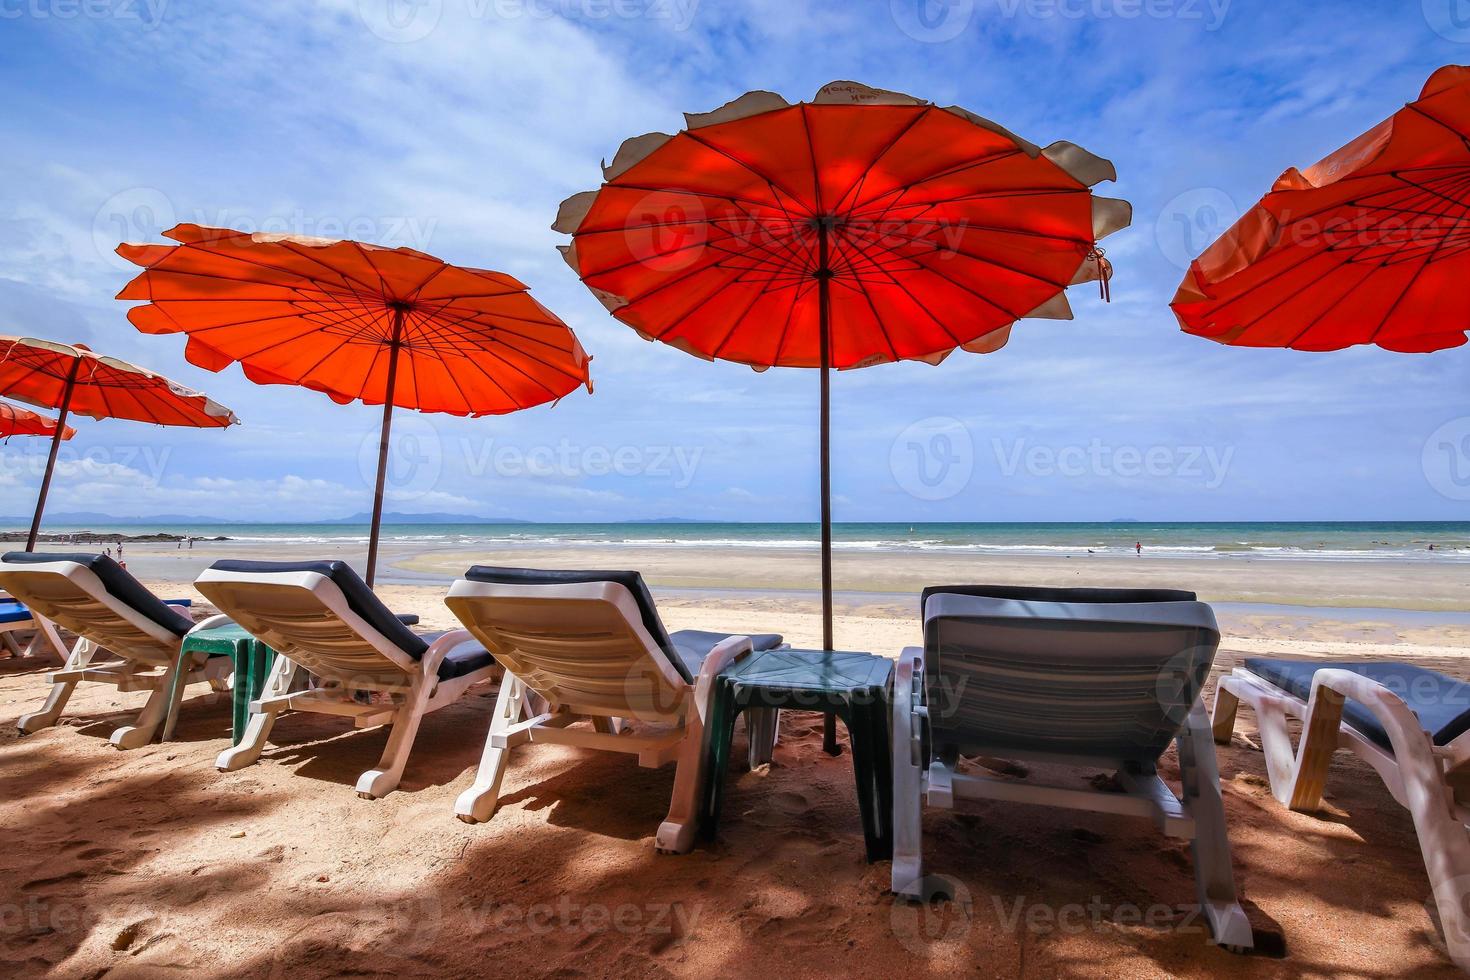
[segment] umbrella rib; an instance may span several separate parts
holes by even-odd
[[[839,205],[846,201],[864,184],[874,168],[900,141],[934,110],[935,106],[927,105],[922,107],[922,111],[914,113],[908,121],[870,160],[862,172],[837,198]]]
[[[799,194],[786,187],[753,165],[735,156],[727,151],[690,131],[686,130],[683,135],[687,136],[695,142],[729,159],[733,162],[742,167],[763,181],[774,190],[778,190],[785,194],[793,201],[799,203],[801,199]]]
[[[1295,348],[1297,343],[1338,307],[1350,296],[1371,279],[1375,272],[1380,270],[1385,266],[1381,261],[1375,269],[1367,270],[1360,278],[1331,302],[1315,316],[1284,345],[1288,348]],[[1301,289],[1293,290],[1291,295],[1273,306],[1272,312],[1281,307],[1292,298],[1298,297],[1310,289],[1320,284],[1335,272],[1340,270],[1343,266],[1333,266],[1326,270],[1321,277]],[[1244,327],[1248,329],[1260,323],[1264,317],[1258,316]]]
[[[900,277],[893,277],[892,284],[901,291],[948,335],[956,346],[961,346],[962,342],[948,326],[945,322],[941,321],[907,286]],[[892,349],[892,343],[890,338],[889,345],[895,355],[893,360],[898,360],[896,349]],[[871,307],[872,301],[866,289],[862,291],[868,298]],[[877,315],[876,307],[874,309],[875,317],[881,325],[882,321]],[[1004,314],[1009,315],[1007,310],[996,307]],[[861,249],[861,244],[854,242],[854,247]],[[921,265],[926,271],[930,267]]]
[[[792,297],[791,304],[779,335],[774,357],[771,363],[776,364],[780,361],[788,339],[790,335],[791,325],[801,300],[802,284],[798,283],[792,291]]]
[[[758,290],[754,294],[750,302],[735,320],[723,338],[711,349],[711,355],[719,358],[725,347],[733,337],[753,309],[767,293],[770,285],[774,280],[776,273],[773,273],[770,279]]]

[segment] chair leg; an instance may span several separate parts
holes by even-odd
[[[692,849],[699,830],[703,799],[709,773],[709,737],[713,734],[706,724],[706,719],[713,721],[714,703],[719,696],[718,682],[697,686],[685,710],[684,735],[676,762],[675,779],[669,813],[655,835],[655,849],[661,853],[683,854]],[[696,703],[701,694],[705,703]]]
[[[416,679],[413,687],[394,717],[387,744],[376,768],[364,772],[358,780],[356,788],[359,797],[365,799],[378,799],[395,789],[399,783],[420,724],[424,716],[436,682],[433,677],[421,677]]]
[[[1191,844],[1199,903],[1210,927],[1214,941],[1232,952],[1242,952],[1254,946],[1252,930],[1237,897],[1211,724],[1202,703],[1198,702],[1191,708],[1185,731],[1180,733],[1177,743],[1185,807],[1195,820],[1195,836]]]
[[[744,713],[748,742],[748,765],[752,769],[760,765],[770,763],[773,758],[774,748],[779,738],[780,708],[749,708]]]
[[[78,681],[73,680],[54,683],[46,701],[40,710],[20,717],[16,726],[22,734],[30,734],[55,724],[62,713]],[[78,670],[88,665],[99,649],[94,643],[85,639],[79,639],[72,651],[67,657],[63,669],[67,671]]]
[[[1227,687],[1228,678],[1222,677],[1217,687],[1212,719],[1212,732],[1214,741],[1220,745],[1228,745],[1231,740],[1238,711],[1239,697]]]
[[[239,744],[221,753],[216,759],[215,766],[221,772],[236,771],[257,761],[265,746],[267,738],[277,716],[282,709],[273,705],[266,710],[251,714]],[[277,656],[262,692],[262,697],[278,697],[289,693],[296,678],[298,669],[297,665],[284,656]]]
[[[145,706],[132,725],[124,726],[114,731],[110,738],[111,744],[120,750],[131,750],[150,743],[157,730],[177,712],[177,707],[183,696],[186,687],[195,668],[181,657],[171,664],[163,677],[151,691]]]
[[[923,777],[922,743],[913,710],[915,662],[910,650],[906,650],[896,669],[891,710],[891,742],[893,793],[891,890],[901,896],[912,899],[923,899],[922,831]]]
[[[528,692],[523,683],[508,672],[502,678],[489,730],[474,784],[459,795],[455,804],[455,816],[465,823],[477,823],[489,820],[496,811],[501,783],[508,765],[510,748],[493,745],[495,735],[502,734],[526,716]]]

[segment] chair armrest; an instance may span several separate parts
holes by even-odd
[[[753,644],[749,636],[732,636],[720,642],[705,659],[694,685],[695,705],[702,722],[709,720],[705,715],[715,681],[721,673],[735,663],[749,655],[753,650]]]
[[[461,628],[452,630],[434,640],[421,658],[430,676],[434,676],[446,655],[456,647],[467,642],[478,642],[469,630]]]
[[[227,615],[223,614],[214,614],[197,623],[190,629],[186,635],[191,635],[195,633],[220,627],[233,624],[233,620]]]

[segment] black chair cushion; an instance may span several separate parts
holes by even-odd
[[[1065,588],[992,585],[927,586],[921,593],[920,615],[922,619],[929,597],[937,593],[1010,600],[1064,603],[1111,603],[1190,602],[1197,601],[1197,595],[1189,591],[1161,589]]]
[[[60,561],[73,562],[85,567],[95,574],[109,594],[150,621],[180,636],[193,627],[193,620],[167,605],[115,561],[104,554],[71,553],[11,552],[4,555],[2,560],[8,564],[37,564]]]
[[[483,646],[473,641],[467,641],[457,646],[449,652],[439,666],[437,673],[440,681],[447,681],[470,674],[494,663],[494,658]],[[421,634],[421,638],[430,644],[449,631],[440,631]]]
[[[210,568],[218,571],[257,574],[314,572],[331,579],[343,593],[350,610],[416,661],[428,650],[428,642],[408,628],[376,595],[347,563],[340,561],[279,562],[226,559],[215,562]]]
[[[1349,671],[1379,683],[1404,700],[1436,745],[1443,746],[1470,729],[1470,685],[1443,674],[1410,664],[1391,662],[1332,662],[1255,658],[1246,658],[1245,668],[1304,701],[1309,700],[1313,677],[1318,669],[1339,669]],[[1391,751],[1391,743],[1386,731],[1367,707],[1349,698],[1343,708],[1343,720],[1382,747]]]
[[[681,661],[691,677],[697,677],[705,660],[717,645],[734,635],[740,635],[697,630],[681,630],[671,634],[672,647],[677,658]],[[758,652],[777,648],[784,638],[778,634],[757,634],[750,637],[754,651]]]
[[[476,565],[465,572],[465,578],[487,584],[510,585],[558,585],[609,582],[622,585],[631,593],[638,607],[643,626],[660,648],[668,652],[672,647],[672,642],[659,616],[651,594],[638,571],[601,570],[547,570]]]
[[[548,570],[483,566],[474,566],[464,574],[467,579],[488,584],[507,585],[557,585],[610,582],[622,585],[631,593],[638,607],[642,624],[685,682],[693,683],[705,658],[715,645],[730,635],[703,631],[680,631],[671,638],[662,622],[648,587],[638,571],[596,570]],[[781,645],[782,638],[778,635],[768,634],[753,638],[756,651]]]

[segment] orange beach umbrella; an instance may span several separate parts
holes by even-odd
[[[226,427],[239,422],[231,411],[208,397],[146,369],[115,358],[99,355],[82,345],[69,345],[36,339],[0,336],[0,395],[35,406],[59,411],[26,548],[34,550],[61,440],[71,431],[65,424],[69,414],[80,414],[96,419],[122,419],[163,425],[207,428]]]
[[[0,438],[7,438],[17,435],[34,435],[55,436],[58,424],[52,419],[8,403],[0,402]],[[70,440],[75,434],[75,430],[65,425],[61,436],[62,440]]]
[[[1399,352],[1427,352],[1464,345],[1470,324],[1470,128],[1470,66],[1447,66],[1432,74],[1416,100],[1306,171],[1287,170],[1268,194],[1193,263],[1171,304],[1184,331],[1231,345],[1325,351],[1366,343]]]
[[[357,401],[384,406],[366,579],[371,585],[375,573],[393,407],[464,416],[501,415],[553,401],[589,383],[588,357],[569,327],[529,295],[528,287],[507,274],[451,265],[417,250],[313,238],[259,234],[182,224],[164,233],[179,245],[121,245],[117,252],[145,269],[118,294],[119,299],[148,301],[127,311],[130,321],[145,334],[187,334],[186,359],[214,372],[236,362],[255,383],[298,385],[322,392],[341,404]]]
[[[1113,165],[1068,142],[1041,148],[972,113],[851,82],[833,82],[810,102],[792,104],[773,92],[753,91],[710,113],[686,115],[686,129],[674,136],[653,133],[627,140],[604,171],[603,186],[564,201],[554,228],[574,237],[563,253],[583,281],[617,318],[642,334],[703,358],[736,361],[761,370],[777,365],[821,370],[824,629],[830,649],[830,503],[828,465],[828,372],[910,359],[938,363],[956,349],[986,354],[1006,345],[1014,322],[1025,317],[1070,318],[1066,287],[1109,275],[1097,240],[1129,223],[1128,204],[1093,196],[1091,185],[1114,178]]]
[[[1128,203],[1093,196],[1091,185],[1115,178],[1112,164],[1068,142],[1043,149],[972,113],[852,82],[834,82],[822,88],[811,102],[792,104],[773,92],[753,91],[710,113],[686,115],[686,129],[673,136],[655,132],[626,141],[604,172],[603,186],[564,201],[554,228],[574,238],[563,251],[568,263],[614,316],[643,335],[700,357],[740,362],[761,370],[778,365],[820,370],[821,557],[824,647],[832,649],[829,372],[909,359],[937,364],[956,349],[989,354],[1005,345],[1017,319],[1071,317],[1064,290],[1071,284],[1100,279],[1105,296],[1109,267],[1096,241],[1130,223]],[[828,726],[828,750],[835,750],[833,728]]]

